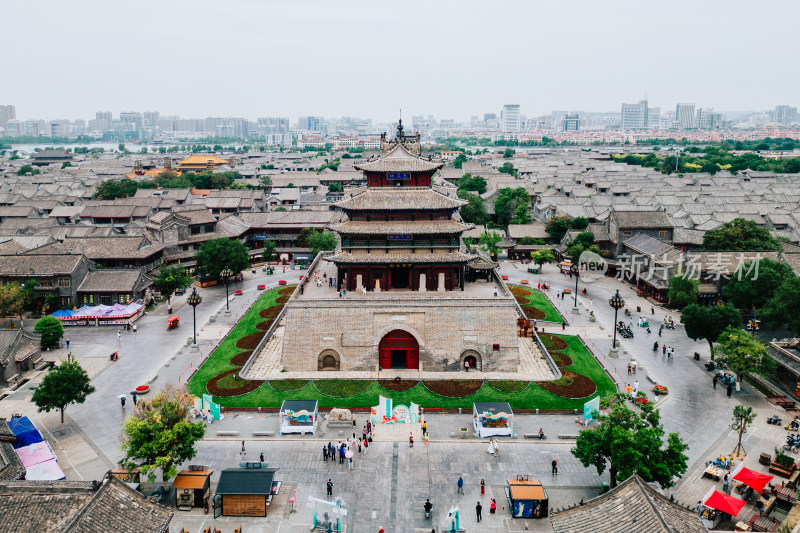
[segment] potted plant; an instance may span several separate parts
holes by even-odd
[[[784,477],[789,478],[792,474],[795,468],[795,464],[794,459],[786,454],[780,449],[774,447],[775,457],[769,468],[769,472]]]

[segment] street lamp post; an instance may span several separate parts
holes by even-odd
[[[230,314],[229,305],[229,291],[228,293],[229,280],[233,273],[231,269],[227,265],[220,273],[220,275],[223,279],[225,284],[226,292],[226,314]]]
[[[192,294],[187,298],[187,302],[193,309],[193,343],[192,345],[193,349],[197,349],[196,330],[196,308],[202,301],[202,297],[196,293],[196,287],[193,288]]]
[[[616,357],[618,353],[616,342],[617,330],[617,321],[618,313],[619,309],[623,308],[625,304],[624,299],[620,295],[617,288],[616,293],[613,297],[609,299],[609,305],[615,309],[614,327],[614,331],[612,344],[612,348],[610,354],[612,357]]]
[[[580,273],[578,263],[571,265],[570,270],[573,274],[575,276],[576,280],[574,299],[574,306],[572,310],[573,314],[579,314],[578,304],[577,301],[578,291],[579,271]]]

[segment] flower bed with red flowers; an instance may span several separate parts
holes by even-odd
[[[135,392],[140,395],[141,394],[145,394],[149,392],[150,390],[150,386],[148,385],[141,385],[135,388]]]

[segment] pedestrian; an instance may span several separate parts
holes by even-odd
[[[717,384],[718,379],[716,375],[715,375],[712,380],[712,385],[714,390],[716,390]]]
[[[559,298],[561,293],[560,294],[560,290],[558,291],[557,292],[557,299]]]
[[[369,447],[368,440],[365,438],[363,442],[364,450],[363,454],[364,453],[366,456],[368,445]]]
[[[132,395],[132,400],[134,407],[136,406],[138,401],[137,394],[134,392]]]
[[[561,299],[563,302],[565,294],[562,292],[561,295]]]
[[[353,457],[350,457],[349,460],[349,464],[348,469],[352,470],[353,468]]]
[[[209,410],[209,412],[207,415],[207,422],[210,426],[213,422],[213,418]]]
[[[729,482],[728,473],[726,473],[723,479],[723,492],[726,494],[728,494]]]
[[[699,516],[702,516],[703,506],[701,502],[702,501],[698,501],[696,507],[697,511]]]
[[[264,454],[265,453],[261,452],[259,458],[259,459],[262,464],[264,461]]]
[[[733,391],[732,385],[729,384],[727,387],[727,397],[730,398],[731,398],[732,394],[732,389]]]
[[[118,340],[122,339],[121,338],[121,330],[118,330]]]
[[[558,460],[554,458],[551,464],[552,468],[552,473],[553,475],[557,475],[558,473]]]
[[[481,491],[481,495],[484,495],[485,493],[485,480],[483,479],[482,478],[480,483]]]
[[[423,421],[422,426],[422,431],[423,435],[425,435],[427,431],[427,426],[426,421]]]
[[[409,447],[412,448],[414,447],[414,438],[413,433],[410,433],[409,438]]]
[[[356,427],[357,422],[357,418],[354,416],[352,421],[353,427]]]
[[[562,331],[565,331],[566,323],[564,322],[562,322]]]
[[[476,505],[476,509],[477,521],[480,522],[482,517],[481,516],[482,507],[480,501],[478,501]]]
[[[241,446],[241,454],[242,456],[246,456],[245,441],[242,441]]]
[[[342,444],[339,450],[339,462],[340,464],[344,464],[345,452],[346,448],[344,444]]]
[[[490,514],[495,514],[496,508],[496,502],[494,498],[491,498],[490,501]]]
[[[497,297],[498,293],[496,286],[494,289],[494,297]]]
[[[66,340],[66,346],[67,350],[69,350],[70,344],[70,340],[68,337]]]
[[[634,384],[634,388],[633,393],[634,395],[638,392],[639,384],[638,380],[635,380]]]
[[[120,401],[121,399],[121,405],[123,409],[125,408],[126,398],[125,396],[121,396]]]
[[[133,326],[133,332],[136,333],[137,333],[137,326],[135,323]]]
[[[463,489],[463,479],[461,476],[458,478],[457,485],[457,493],[460,494],[464,494]]]
[[[362,444],[360,440],[358,442],[358,453],[361,454],[362,452]]]
[[[658,335],[660,338],[662,335],[662,329],[664,328],[659,328]]]
[[[327,462],[328,460],[328,456],[329,450],[327,446],[323,446],[323,458],[324,462]]]
[[[627,394],[630,395],[632,395],[632,388],[630,384],[628,384],[625,389]]]
[[[651,307],[651,315],[654,316],[655,314],[655,312],[654,307]]]
[[[663,346],[662,344],[662,355],[665,355],[666,354],[666,350],[667,350],[665,343]]]
[[[367,436],[367,426],[365,425],[362,432],[362,440],[366,440]]]
[[[628,363],[627,366],[627,371],[628,375],[631,375],[632,373],[632,368],[630,363]]]
[[[330,478],[327,482],[326,486],[327,496],[332,496],[333,486],[332,480]]]
[[[425,433],[424,438],[424,446],[427,447],[429,446],[429,434],[427,433]]]

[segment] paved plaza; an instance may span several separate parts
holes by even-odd
[[[527,474],[544,482],[553,510],[599,494],[600,483],[609,479],[583,467],[569,452],[575,441],[557,437],[578,432],[574,415],[516,415],[515,438],[501,440],[499,458],[486,453],[487,444],[474,438],[458,439],[459,428],[471,426],[471,414],[426,412],[432,443],[425,448],[419,438],[411,450],[405,434],[396,441],[375,441],[365,455],[356,453],[354,468],[322,461],[321,446],[353,435],[349,428],[328,428],[323,420],[318,435],[279,437],[277,415],[229,411],[225,419],[210,425],[191,464],[209,465],[215,472],[212,482],[216,483],[221,469],[235,467],[243,459],[254,460],[262,451],[268,464],[280,468],[275,478],[285,482],[266,519],[213,518],[198,511],[176,513],[170,529],[199,532],[212,525],[227,533],[241,524],[249,532],[309,531],[312,511],[306,504],[309,497],[324,498],[326,480],[333,479],[335,496],[341,496],[348,511],[345,531],[373,533],[381,526],[388,532],[438,531],[450,506],[458,504],[466,531],[552,531],[548,520],[511,520],[503,486],[515,474]],[[546,281],[552,285],[548,295],[569,322],[564,333],[581,335],[621,387],[635,379],[649,395],[654,382],[669,386],[670,394],[658,402],[666,430],[678,432],[689,445],[689,472],[667,493],[687,505],[695,503],[715,482],[700,477],[706,459],[732,451],[737,435],[729,428],[734,404],[754,405],[759,415],[745,439],[746,465],[756,467],[759,452],[772,453],[776,443],[782,442],[785,430],[765,423],[773,413],[788,417],[746,384],[729,400],[721,387],[713,391],[710,374],[692,356],[695,351],[708,359],[708,344],[687,339],[681,324],[659,337],[634,326],[635,338],[622,340],[618,359],[608,357],[614,316],[607,299],[619,288],[628,308],[642,307],[642,315],[657,321],[673,313],[636,296],[633,288],[609,278],[587,285],[587,295],[578,295],[579,314],[572,314],[573,300],[555,298],[564,287],[574,288],[574,280],[559,274],[555,266],[547,264],[541,277],[529,275],[524,264],[501,262],[501,269],[511,283]],[[33,418],[55,450],[68,479],[97,479],[120,459],[120,429],[128,410],[123,410],[117,397],[148,381],[154,389],[185,381],[258,295],[257,284],[276,285],[279,278],[294,282],[304,270],[265,276],[260,272],[234,287],[244,292],[230,301],[231,315],[225,315],[225,291],[221,286],[199,289],[203,302],[197,309],[199,353],[186,346],[192,331],[192,308],[184,304],[185,297],[173,299],[173,313],[181,316],[181,327],[175,331],[166,331],[166,306],[140,319],[137,333],[123,333],[118,343],[115,328],[67,328],[72,350],[93,378],[96,392],[83,404],[67,408],[67,431],[60,435],[57,413],[37,413],[30,403],[31,389],[40,377],[29,382],[0,403],[0,417],[20,412]],[[655,340],[675,347],[675,358],[668,358],[651,349]],[[426,520],[421,509],[426,497],[434,503],[433,521]],[[541,426],[548,436],[544,441],[523,438],[525,433],[536,433]],[[478,529],[475,519],[475,502],[482,502],[484,519]],[[627,375],[627,363],[634,358],[638,364],[637,376]],[[466,484],[463,497],[456,494],[456,481],[462,475]],[[52,361],[67,354],[63,349],[43,354]],[[498,514],[489,516],[489,497],[497,500]],[[552,475],[550,465],[553,458],[558,458],[559,475]],[[253,431],[272,431],[274,436],[253,438]],[[120,360],[112,363],[107,356],[119,348]],[[544,324],[545,331],[561,332],[561,326]],[[247,458],[240,456],[241,440],[246,440]],[[485,479],[486,495],[480,495],[480,480]],[[288,499],[297,496],[293,514]],[[590,308],[598,319],[589,321]],[[232,431],[239,435],[217,435]]]

